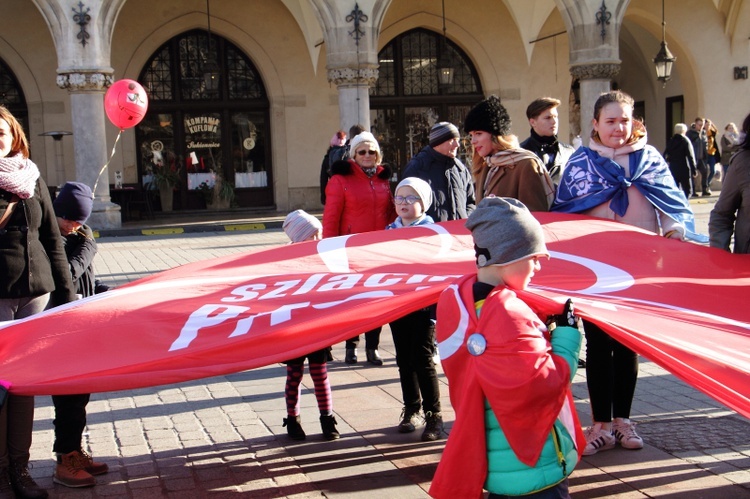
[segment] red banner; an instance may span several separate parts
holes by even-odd
[[[457,276],[475,271],[471,236],[460,221],[411,228],[374,232],[297,244],[186,265],[145,278],[114,290],[0,327],[0,378],[11,382],[11,392],[30,395],[112,391],[172,383],[230,373],[280,362],[341,341],[437,301],[438,296]],[[750,418],[750,305],[750,258],[656,236],[626,225],[574,215],[536,213],[544,228],[552,259],[544,263],[523,297],[542,315],[558,312],[566,298],[575,297],[578,312],[642,354],[728,406]]]

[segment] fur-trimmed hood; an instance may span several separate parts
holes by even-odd
[[[359,167],[354,160],[341,160],[334,162],[331,166],[331,171],[332,175],[352,175],[352,168],[359,168]],[[377,171],[376,176],[384,180],[390,179],[392,171],[390,167],[385,165],[377,165]]]

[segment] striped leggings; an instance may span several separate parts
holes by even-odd
[[[314,385],[316,399],[321,415],[332,416],[332,395],[327,372],[327,364],[325,363],[309,363],[309,369]],[[300,416],[300,401],[301,383],[304,371],[304,364],[295,364],[293,365],[287,365],[287,375],[285,391],[285,396],[287,408],[287,412],[289,416]]]

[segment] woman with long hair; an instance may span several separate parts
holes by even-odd
[[[523,203],[532,211],[548,211],[554,195],[554,185],[545,167],[537,155],[530,151],[521,148],[517,137],[511,133],[511,118],[497,96],[492,95],[476,105],[467,114],[464,125],[464,131],[470,136],[473,149],[472,168],[475,182],[476,202],[490,195],[515,198]]]

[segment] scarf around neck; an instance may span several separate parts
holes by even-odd
[[[36,186],[36,182],[40,175],[38,168],[31,160],[19,153],[11,157],[0,158],[0,189],[17,195],[22,199],[27,199],[33,196]]]

